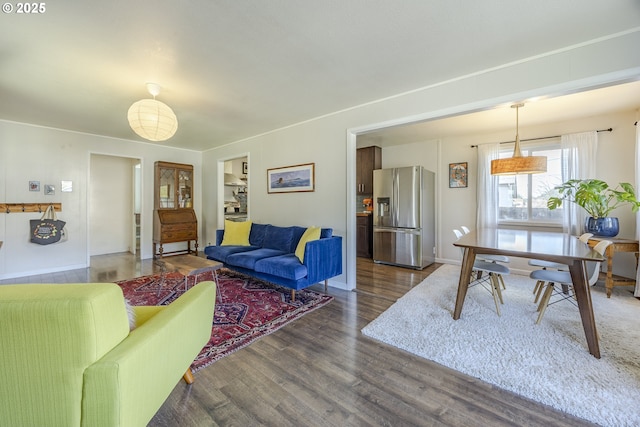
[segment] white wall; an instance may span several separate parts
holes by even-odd
[[[48,246],[39,246],[29,242],[29,220],[39,218],[39,214],[20,213],[0,214],[0,240],[5,242],[0,250],[0,279],[10,278],[87,267],[89,262],[90,219],[88,212],[88,186],[90,174],[90,158],[92,154],[98,154],[142,159],[141,236],[141,258],[152,257],[152,225],[153,201],[154,161],[163,160],[194,165],[194,181],[202,183],[201,153],[197,152],[166,147],[159,144],[145,143],[85,134],[4,121],[0,121],[0,201],[9,203],[26,202],[62,202],[62,210],[57,217],[66,221],[69,232],[69,241]],[[27,185],[30,180],[40,181],[42,187],[46,184],[53,184],[57,187],[55,196],[45,196],[43,192],[30,192]],[[202,189],[198,185],[195,189],[194,208],[200,222],[202,205]],[[60,180],[73,180],[73,191],[69,193],[60,193]]]
[[[635,32],[566,49],[450,81],[333,114],[205,152],[203,158],[205,179],[211,184],[218,181],[217,165],[220,160],[250,153],[250,191],[251,221],[281,225],[317,225],[334,228],[335,234],[343,236],[343,275],[330,281],[330,285],[351,289],[355,286],[355,134],[387,126],[451,115],[541,95],[553,95],[617,82],[640,75],[640,57],[634,53],[640,43],[640,32]],[[316,192],[308,193],[266,194],[266,169],[275,167],[299,164],[314,161],[316,168]],[[442,195],[439,218],[446,217],[453,209],[474,212],[475,185],[467,189]],[[206,241],[214,241],[215,229],[222,224],[216,210],[206,208],[215,205],[218,197],[216,185],[211,185],[203,195]],[[463,161],[476,155],[472,148],[458,150],[443,140],[441,147],[440,174],[445,163]],[[442,230],[450,230],[453,225],[440,220],[441,236],[437,252],[453,259]],[[461,222],[474,223],[461,213],[454,218],[458,227]],[[590,122],[586,130],[594,129],[598,124]],[[463,204],[448,203],[460,198]],[[513,137],[496,135],[501,140]],[[616,176],[622,168],[615,166]],[[444,190],[441,178],[439,188]]]

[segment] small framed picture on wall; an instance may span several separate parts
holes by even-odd
[[[458,163],[449,163],[449,188],[466,188],[468,185],[468,162],[462,162]]]
[[[315,170],[314,172],[315,163],[310,163],[298,165],[274,168],[267,169],[267,177],[268,193],[308,192],[315,192]]]

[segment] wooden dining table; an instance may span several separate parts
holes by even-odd
[[[532,259],[537,259],[566,264],[570,272],[589,351],[595,358],[600,358],[600,353],[592,302],[588,280],[586,265],[588,261],[602,262],[606,259],[576,237],[565,233],[505,228],[483,228],[471,232],[462,237],[453,244],[463,249],[463,257],[453,318],[457,320],[460,318],[475,260],[477,254],[493,254]]]

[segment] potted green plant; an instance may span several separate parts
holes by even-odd
[[[572,179],[554,188],[558,192],[558,196],[550,197],[547,202],[547,206],[551,211],[561,206],[564,200],[574,203],[583,208],[590,215],[585,224],[585,232],[592,233],[597,236],[612,237],[616,236],[619,231],[618,217],[609,217],[610,212],[622,205],[629,204],[633,212],[637,212],[640,208],[640,203],[636,197],[634,187],[629,183],[621,183],[613,189],[605,181],[594,179]]]

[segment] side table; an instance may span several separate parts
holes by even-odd
[[[157,261],[168,271],[175,271],[179,272],[185,276],[185,291],[187,290],[189,277],[196,276],[194,282],[198,275],[209,271],[213,273],[215,283],[218,284],[217,271],[224,265],[220,262],[192,255],[178,255],[176,256],[165,257],[161,260]]]
[[[639,242],[636,240],[613,237],[598,237],[594,236],[589,239],[588,244],[592,247],[602,240],[608,240],[612,241],[612,244],[608,246],[605,253],[605,257],[607,258],[607,270],[605,283],[607,298],[610,298],[614,286],[635,286],[636,282],[635,279],[624,278],[620,277],[613,277],[613,260],[616,252],[634,252],[636,259],[636,269],[638,265],[639,253]]]

